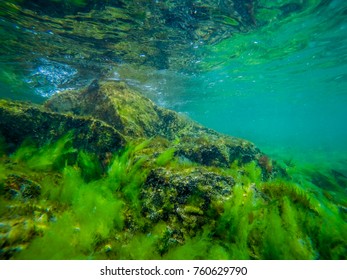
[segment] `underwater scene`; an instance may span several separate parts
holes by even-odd
[[[0,0],[0,260],[73,260],[77,259],[100,260],[112,259],[127,260],[347,260],[347,2],[341,0],[46,0]]]

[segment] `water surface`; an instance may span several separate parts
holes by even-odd
[[[346,164],[347,152],[347,132],[345,123],[347,119],[347,41],[346,2],[341,0],[321,1],[264,1],[229,1],[52,1],[12,1],[1,2],[0,22],[1,50],[0,96],[13,99],[21,99],[39,102],[64,89],[75,88],[87,85],[95,78],[122,80],[138,88],[159,104],[187,115],[206,126],[227,134],[248,139],[273,156],[299,159],[314,163],[335,164],[342,170]]]

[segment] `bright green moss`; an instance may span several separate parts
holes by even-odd
[[[84,259],[89,256],[82,252],[77,239],[78,234],[78,230],[74,224],[74,220],[73,216],[71,212],[67,212],[58,219],[42,237],[35,238],[27,249],[16,255],[16,259],[30,259],[43,260],[66,259]]]
[[[145,157],[136,157],[135,151],[139,149],[138,146],[133,147],[129,146],[119,154],[115,156],[115,157],[110,165],[108,172],[108,176],[114,184],[114,190],[122,189],[127,185],[135,181],[139,183],[144,179],[137,173],[141,173],[141,168],[143,164],[146,159]]]
[[[57,142],[49,143],[39,148],[26,142],[24,142],[20,148],[13,154],[11,156],[12,160],[18,163],[25,162],[25,164],[28,169],[39,170],[58,170],[62,169],[72,156],[73,159],[76,151],[72,146],[72,133],[68,133],[68,134],[61,138]]]
[[[120,248],[117,251],[119,259],[142,260],[149,260],[160,259],[160,256],[157,251],[156,245],[158,241],[158,235],[146,234],[138,234],[132,237],[131,238],[128,243],[124,244],[120,244]]]
[[[207,226],[203,231],[199,233],[194,237],[190,239],[186,240],[184,244],[180,246],[177,246],[170,250],[167,254],[163,256],[165,259],[172,260],[187,260],[185,259],[193,260],[206,259],[208,255],[209,250],[212,245],[212,241],[210,235],[210,230]]]
[[[230,257],[227,249],[220,245],[216,244],[216,245],[211,246],[209,250],[207,259],[212,260],[226,260],[230,259]]]
[[[210,186],[199,186],[197,193],[191,194],[180,207],[188,218],[182,223],[175,215],[175,206],[168,198],[162,207],[170,216],[157,223],[145,218],[141,212],[143,204],[141,191],[151,168],[160,166],[165,167],[172,159],[175,149],[168,149],[155,160],[146,154],[149,141],[142,142],[138,145],[131,144],[114,156],[106,171],[103,172],[97,159],[91,154],[73,149],[68,135],[55,143],[48,144],[39,149],[35,146],[23,144],[13,155],[8,158],[11,163],[0,158],[0,195],[6,179],[6,174],[19,172],[39,183],[42,188],[40,200],[35,201],[35,207],[45,209],[53,206],[52,216],[38,236],[34,237],[27,249],[15,256],[15,258],[32,259],[85,259],[104,258],[127,259],[321,259],[346,259],[347,226],[339,207],[326,198],[323,191],[310,180],[311,176],[297,176],[295,181],[281,178],[263,181],[261,170],[254,162],[244,165],[233,164],[230,169],[209,168],[209,171],[233,177],[235,182],[231,189],[231,195],[213,200],[208,209],[202,207],[206,199],[203,195],[211,192]],[[4,197],[0,197],[0,214],[5,212],[10,204]],[[196,217],[207,219],[208,226],[193,221]],[[173,196],[178,194],[172,191]],[[29,204],[28,209],[33,209]]]
[[[77,163],[81,170],[82,176],[84,180],[89,181],[97,179],[101,177],[102,173],[102,168],[98,158],[95,155],[89,154],[83,151],[79,151],[77,159]]]
[[[161,154],[160,154],[156,160],[156,164],[159,166],[164,166],[168,164],[173,159],[175,151],[175,148],[170,148],[166,150]]]
[[[39,237],[34,240],[29,248],[24,253],[19,255],[18,258],[59,259],[70,259],[93,258],[93,251],[98,243],[110,238],[114,231],[121,230],[123,226],[124,217],[123,210],[123,202],[115,197],[102,179],[88,183],[83,180],[78,169],[74,167],[67,167],[64,170],[64,175],[60,191],[49,195],[57,201],[66,205],[67,207],[62,216],[58,217],[56,222],[52,222],[50,227],[43,237]],[[60,253],[51,251],[59,250],[60,247],[63,247]],[[45,245],[50,244],[49,248],[40,248]]]
[[[72,208],[76,218],[81,228],[81,233],[85,232],[88,236],[91,232],[101,239],[105,239],[109,236],[111,229],[121,229],[123,226],[123,202],[115,197],[111,192],[102,185],[102,181],[89,184],[85,184],[80,187],[77,195],[76,195],[72,204]]]
[[[107,181],[111,190],[116,191],[120,191],[124,195],[125,199],[131,203],[131,207],[135,209],[138,214],[140,210],[140,203],[139,198],[140,188],[143,184],[146,178],[149,171],[143,166],[147,160],[147,156],[142,156],[144,155],[137,156],[137,152],[141,151],[149,142],[147,141],[135,146],[129,146],[123,151],[115,157],[113,161],[110,165],[108,172],[108,177]]]
[[[60,188],[58,195],[60,195],[56,198],[59,202],[64,203],[70,205],[72,204],[78,194],[79,190],[84,184],[84,182],[81,176],[80,171],[79,169],[73,167],[67,166],[66,166],[63,171],[63,181]]]
[[[244,190],[243,187],[236,185],[233,190],[233,194],[231,198],[224,203],[224,211],[218,221],[216,233],[223,239],[228,242],[229,255],[233,258],[248,259],[249,255],[248,242],[249,234],[253,227],[253,221],[257,218],[259,205],[259,201],[255,199],[252,189]]]
[[[318,244],[319,249],[320,257],[324,259],[346,259],[347,253],[347,247],[346,243],[347,237],[347,225],[346,221],[341,218],[336,212],[331,211],[327,210],[322,214],[323,218],[320,222],[320,228],[318,233],[318,237],[316,241]]]
[[[273,207],[268,209],[265,213],[265,217],[266,219],[265,223],[265,228],[263,233],[262,256],[266,259],[280,259],[286,257],[287,252],[285,251],[288,247],[286,243],[285,233],[282,227],[282,221],[278,211],[278,207]]]
[[[243,188],[239,186],[235,186],[233,190],[233,196],[224,203],[224,211],[218,220],[216,233],[218,237],[225,241],[222,246],[226,248],[230,258],[245,259],[249,258],[264,259],[311,259],[315,258],[317,253],[314,249],[308,233],[305,228],[306,222],[301,209],[306,209],[306,205],[301,205],[300,203],[307,200],[299,200],[294,205],[290,197],[283,196],[274,198],[271,192],[265,201],[255,189],[255,185],[248,188]],[[292,194],[293,190],[288,190],[289,194]],[[319,223],[319,218],[316,219],[315,223]],[[273,198],[273,201],[266,201]]]
[[[311,245],[310,239],[306,235],[298,226],[298,216],[295,209],[292,207],[288,198],[285,197],[280,208],[275,205],[267,209],[264,214],[265,221],[264,225],[262,251],[261,252],[264,259],[314,259],[316,254]],[[282,213],[280,213],[280,209],[282,209]]]
[[[251,161],[251,162],[244,165],[242,169],[242,170],[244,173],[243,180],[245,184],[250,183],[260,183],[262,180],[262,174],[261,170],[255,161]]]

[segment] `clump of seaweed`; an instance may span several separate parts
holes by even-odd
[[[20,148],[15,151],[11,156],[13,162],[20,164],[21,163],[25,163],[26,168],[33,170],[44,170],[42,171],[58,170],[62,169],[65,165],[66,162],[72,161],[75,159],[77,151],[76,149],[72,147],[72,132],[67,134],[61,138],[57,141],[47,144],[41,147],[38,147],[28,141],[24,141]]]
[[[156,160],[156,164],[159,166],[164,166],[168,164],[173,159],[175,152],[175,148],[169,148],[159,155]]]
[[[339,207],[327,198],[324,190],[312,182],[311,176],[290,171],[292,179],[277,177],[265,180],[258,160],[241,165],[236,161],[228,168],[208,167],[204,170],[181,162],[174,158],[175,148],[164,149],[158,157],[149,147],[150,139],[139,144],[131,143],[122,150],[113,155],[105,169],[94,154],[72,148],[71,138],[69,134],[59,140],[38,148],[27,142],[11,155],[7,155],[4,148],[0,160],[0,214],[8,228],[0,245],[2,251],[1,258],[28,259],[239,259],[346,259],[347,223]],[[158,215],[158,219],[149,219],[143,212],[144,198],[142,189],[152,168],[168,171],[184,169],[183,174],[190,174],[195,167],[195,173],[190,176],[168,176],[166,181],[152,176],[151,180],[158,180],[153,191],[152,198],[170,184],[170,180],[185,180],[174,191],[170,192],[170,196],[177,196],[198,176],[207,176],[211,173],[231,177],[229,192],[225,192],[223,197],[212,195],[211,187],[200,180],[194,193],[188,193],[184,200],[167,205],[175,198],[169,198],[163,206],[158,201],[158,212],[168,208],[168,215]],[[18,183],[28,182],[41,187],[40,192],[23,200],[5,197],[4,191],[13,180]],[[22,218],[21,226],[11,228],[13,213]],[[24,230],[26,224],[32,225],[28,230]],[[12,238],[20,235],[24,238]]]

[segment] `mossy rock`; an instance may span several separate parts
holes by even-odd
[[[65,179],[43,181],[37,174],[44,172],[60,174],[65,170],[70,191],[80,185],[102,204],[101,209],[105,209],[105,200],[113,204],[113,199],[117,199],[122,210],[118,234],[128,240],[127,234],[135,236],[149,231],[159,223],[163,223],[170,234],[167,241],[163,242],[161,252],[167,252],[171,239],[176,244],[182,244],[199,233],[205,226],[214,227],[223,210],[223,204],[233,195],[235,184],[247,186],[254,181],[258,182],[269,179],[261,175],[262,169],[271,173],[274,163],[264,156],[252,143],[245,140],[220,134],[202,126],[173,111],[161,108],[140,93],[132,89],[122,82],[94,80],[86,89],[66,91],[56,95],[46,102],[44,106],[0,100],[0,130],[12,155],[7,157],[9,162],[4,164],[6,175],[2,180],[2,193],[8,194],[14,191],[22,197],[21,185],[29,185],[26,199],[19,200],[4,196],[14,215],[35,224],[35,217],[28,213],[30,207],[39,207],[35,201],[36,197],[49,197],[48,203],[56,203],[54,214],[33,210],[46,220],[28,233],[23,230],[27,244],[32,238],[41,234],[45,235],[43,228],[48,227],[50,231],[54,225],[47,216],[59,217],[61,211],[70,216],[65,204],[71,202],[73,191],[61,201],[57,200],[59,188]],[[7,238],[8,231],[2,241],[3,258],[9,258],[16,254],[18,246],[25,249],[25,244]],[[24,140],[29,138],[36,144],[34,151],[35,156],[25,158],[25,144],[16,150]],[[103,170],[99,170],[99,165],[91,164],[97,157],[102,160]],[[27,167],[35,172],[25,177],[22,169]],[[41,196],[34,182],[38,182],[43,187]],[[4,223],[12,222],[5,209]],[[106,237],[112,232],[106,227],[104,242],[109,242]],[[101,195],[112,190],[112,194],[116,193],[116,197]],[[75,161],[64,159],[71,154],[76,156]],[[72,216],[61,224],[77,220]],[[16,236],[15,228],[10,225],[9,229],[14,231],[10,236]],[[63,160],[56,156],[58,146]],[[23,208],[15,204],[24,201]],[[57,169],[52,164],[52,160],[56,161]],[[90,239],[88,244],[94,244]]]
[[[231,194],[235,181],[231,176],[224,176],[214,172],[209,171],[201,167],[191,168],[177,170],[173,170],[162,168],[153,169],[148,176],[146,181],[141,191],[142,211],[145,216],[153,222],[157,222],[163,220],[169,223],[171,228],[177,231],[187,231],[187,229],[200,228],[211,219],[208,213],[212,206],[211,201],[217,200],[222,201]]]
[[[90,116],[94,118],[99,119],[110,125],[120,132],[130,140],[135,140],[139,138],[162,137],[173,143],[176,150],[175,154],[186,158],[191,161],[208,166],[229,167],[236,159],[241,163],[246,163],[261,157],[262,153],[256,147],[254,144],[246,140],[220,134],[213,130],[204,127],[182,115],[175,112],[158,106],[139,92],[127,86],[124,82],[110,81],[100,81],[94,80],[88,88],[80,90],[65,91],[54,96],[46,102],[45,107],[49,110],[60,113],[70,113],[82,116]]]
[[[41,192],[41,186],[38,184],[34,182],[23,177],[19,176],[15,174],[12,174],[7,177],[4,186],[5,195],[11,199],[25,199],[23,200],[37,198],[40,196]]]
[[[52,212],[53,206],[47,202],[43,203],[32,200],[9,200],[1,198],[2,207],[6,210],[1,210],[0,223],[0,259],[9,259],[14,255],[26,249],[32,240],[33,239],[38,236],[42,236],[50,225],[50,220],[54,217]]]
[[[63,92],[56,95],[46,102],[45,107],[55,112],[64,113],[71,113],[83,116],[91,116],[101,120],[112,126],[126,136],[130,138],[149,137],[160,135],[172,140],[175,138],[175,133],[184,128],[188,124],[174,112],[160,108],[147,98],[140,93],[132,89],[122,82],[118,82],[110,81],[102,82],[95,80],[90,86],[84,89]]]
[[[72,132],[72,140],[74,147],[83,150],[93,153],[98,154],[101,158],[106,157],[107,153],[116,151],[125,146],[126,142],[123,136],[119,132],[109,125],[102,121],[88,117],[82,117],[52,112],[47,110],[41,106],[28,103],[14,102],[4,100],[0,100],[0,133],[5,139],[10,149],[17,148],[24,140],[29,139],[39,146],[43,145],[50,141],[53,142]]]

